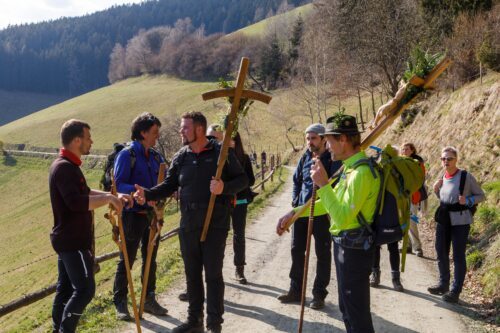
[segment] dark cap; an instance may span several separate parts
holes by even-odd
[[[355,117],[350,115],[346,115],[342,113],[337,113],[327,119],[327,122],[325,128],[325,133],[322,135],[337,135],[341,134],[352,135],[360,134],[361,133],[358,129],[356,119]]]

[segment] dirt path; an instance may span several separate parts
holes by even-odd
[[[224,270],[226,286],[225,293],[225,310],[223,332],[239,333],[244,332],[296,332],[301,305],[285,305],[276,300],[277,295],[287,290],[289,285],[288,275],[291,263],[290,254],[291,235],[287,234],[279,238],[275,233],[276,220],[290,208],[291,179],[289,179],[282,193],[277,195],[271,205],[264,210],[260,218],[252,223],[247,229],[247,259],[246,274],[249,285],[240,285],[233,280],[234,268],[232,261],[233,255],[231,239],[228,239]],[[466,327],[457,313],[457,307],[442,302],[439,297],[428,294],[426,288],[435,281],[435,274],[430,271],[427,260],[409,254],[407,260],[407,270],[401,277],[406,293],[399,293],[392,290],[387,252],[384,246],[382,253],[382,282],[380,288],[371,289],[371,307],[375,330],[379,332],[467,332]],[[338,306],[335,273],[333,268],[326,308],[320,311],[305,308],[303,332],[344,332],[344,327]],[[146,315],[142,322],[143,332],[167,332],[186,319],[187,303],[178,301],[177,295],[184,289],[184,281],[180,281],[159,299],[169,310],[169,317],[157,317]],[[312,250],[310,272],[315,273],[315,256]],[[312,278],[310,273],[307,300],[311,301]],[[131,324],[126,331],[133,332],[135,327]]]

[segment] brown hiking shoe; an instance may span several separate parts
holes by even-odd
[[[276,298],[282,303],[288,303],[299,302],[301,301],[301,297],[300,294],[292,291],[288,291],[287,293],[280,295]]]

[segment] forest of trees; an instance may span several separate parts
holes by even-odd
[[[207,34],[231,32],[272,15],[282,6],[283,0],[240,0],[236,1],[218,0],[151,0],[139,4],[116,6],[104,11],[76,18],[64,18],[42,23],[11,26],[0,31],[0,89],[75,95],[101,87],[109,83],[107,76],[111,52],[117,43],[124,45],[142,29],[150,29],[154,27],[168,25],[173,26],[178,19],[190,18],[192,25],[203,30]],[[284,0],[287,5],[298,6],[309,1],[305,0]]]

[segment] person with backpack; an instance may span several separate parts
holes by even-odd
[[[161,123],[159,119],[150,113],[142,113],[133,120],[131,127],[131,136],[132,142],[118,153],[114,162],[114,174],[117,190],[124,193],[131,193],[135,191],[135,183],[147,187],[154,187],[157,183],[160,164],[165,162],[163,157],[153,148],[156,144],[159,134]],[[154,213],[151,206],[146,205],[136,205],[132,208],[124,210],[122,214],[123,224],[128,255],[131,268],[134,263],[140,245],[141,247],[142,260],[141,281],[144,274],[149,240],[150,226]],[[119,320],[131,320],[127,305],[128,286],[124,259],[121,253],[117,266],[113,289],[113,299]],[[154,315],[167,315],[167,309],[160,305],[155,298],[156,280],[156,257],[159,243],[159,239],[153,251],[150,267],[144,311]]]
[[[332,236],[334,248],[333,252],[338,284],[339,306],[347,332],[358,333],[370,333],[374,332],[373,324],[370,310],[370,292],[369,277],[372,269],[374,252],[373,239],[371,234],[367,232],[365,225],[371,225],[376,212],[377,200],[381,187],[380,177],[374,177],[373,170],[367,163],[356,164],[368,158],[361,148],[361,140],[355,117],[338,113],[327,119],[325,135],[329,149],[335,160],[341,160],[344,168],[335,187],[330,186],[334,180],[329,181],[327,173],[320,160],[316,160],[315,164],[311,167],[311,177],[315,185],[319,187],[317,191],[319,199],[316,203],[315,215],[329,214],[330,220],[330,232]],[[284,231],[284,227],[293,216],[296,211],[292,210],[280,219],[278,226],[278,233]]]
[[[485,194],[474,177],[468,172],[457,167],[458,157],[458,150],[453,147],[445,147],[441,153],[441,164],[444,170],[444,175],[434,183],[433,190],[439,199],[440,204],[435,214],[436,226],[436,232],[435,247],[437,254],[439,274],[439,282],[435,285],[428,288],[429,293],[436,295],[441,295],[444,301],[452,303],[458,303],[465,279],[466,269],[466,245],[476,206],[480,202],[485,200]],[[454,279],[450,290],[450,269],[449,254],[451,245],[453,249]]]
[[[224,306],[224,295],[223,262],[227,236],[230,225],[230,213],[234,203],[234,196],[248,186],[248,179],[233,150],[229,149],[220,181],[213,178],[216,173],[221,146],[215,139],[209,140],[205,136],[207,124],[205,116],[199,112],[188,112],[182,115],[180,133],[184,146],[175,154],[164,182],[150,189],[137,185],[134,196],[139,204],[152,200],[158,200],[169,196],[179,188],[181,215],[179,238],[187,283],[188,311],[187,321],[173,329],[173,333],[203,333],[205,290],[206,290],[207,311],[206,325],[209,333],[220,333],[222,329]],[[205,242],[200,240],[211,194],[216,194],[216,198],[213,213]],[[206,289],[203,281],[203,271],[205,273]]]
[[[423,257],[423,253],[422,246],[419,235],[418,226],[418,212],[423,202],[428,197],[427,192],[425,185],[423,185],[419,190],[412,194],[410,207],[411,217],[409,223],[410,223],[409,227],[410,245],[407,250],[407,253],[412,253],[413,249],[418,257]],[[401,150],[401,154],[408,157],[412,158],[418,161],[425,175],[425,166],[423,158],[417,155],[416,147],[413,143],[407,142],[402,145]]]
[[[51,203],[54,219],[54,224],[50,237],[52,246],[58,256],[58,277],[55,296],[52,309],[53,332],[75,332],[80,318],[84,310],[95,294],[94,263],[95,258],[92,252],[93,242],[93,224],[92,210],[108,204],[113,206],[117,213],[121,213],[124,204],[132,205],[134,200],[128,195],[119,194],[115,196],[98,190],[90,189],[80,168],[82,155],[88,155],[92,144],[90,132],[90,126],[86,123],[72,118],[64,123],[60,132],[62,144],[59,155],[52,163],[49,174],[49,187]]]
[[[307,127],[305,131],[305,138],[307,142],[308,148],[299,161],[295,170],[293,178],[292,208],[305,204],[312,196],[313,182],[310,174],[314,159],[320,159],[326,169],[329,177],[342,166],[340,161],[332,161],[331,154],[326,148],[326,140],[322,136],[326,130],[323,125],[316,123]],[[327,294],[327,287],[329,283],[331,274],[331,259],[332,255],[331,248],[332,239],[329,230],[331,224],[327,215],[315,217],[312,233],[314,237],[315,251],[317,258],[316,275],[313,290],[313,299],[309,306],[314,309],[320,309],[324,307]],[[293,226],[291,251],[292,263],[289,276],[291,280],[288,292],[277,297],[283,303],[300,302],[303,278],[307,238],[308,217],[298,219]]]

